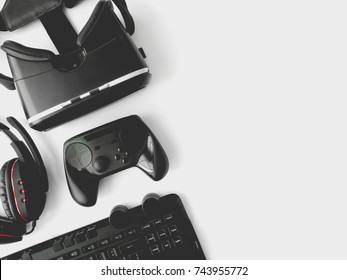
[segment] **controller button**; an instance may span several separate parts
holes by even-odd
[[[129,163],[129,159],[127,158],[123,158],[122,161],[123,164],[125,164]]]
[[[120,154],[116,154],[118,155],[115,155],[114,159],[115,157],[115,161],[116,159],[117,161],[121,159],[121,155]]]
[[[93,162],[93,166],[97,172],[103,172],[107,170],[109,166],[109,160],[107,158],[103,157],[99,157]]]
[[[66,158],[68,163],[73,167],[78,169],[82,169],[86,167],[91,163],[92,159],[92,154],[90,150],[86,145],[79,143],[75,143],[68,146],[66,152]]]

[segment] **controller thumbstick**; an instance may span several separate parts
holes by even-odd
[[[128,213],[128,209],[126,206],[120,205],[115,207],[114,207],[111,212],[109,219],[109,223],[114,227],[118,229],[120,229],[126,227],[130,222],[130,217]]]
[[[105,157],[97,157],[93,163],[93,167],[94,167],[96,171],[101,173],[107,170],[109,166],[109,160]]]
[[[142,203],[142,208],[144,213],[149,214],[154,214],[159,212],[160,208],[160,196],[154,193],[149,193],[151,194],[146,195],[143,200]]]

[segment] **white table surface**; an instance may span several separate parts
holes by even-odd
[[[152,83],[146,88],[106,107],[45,133],[34,131],[28,127],[17,93],[0,88],[0,121],[11,115],[21,121],[35,140],[47,167],[50,185],[46,206],[35,231],[21,242],[0,247],[1,257],[106,217],[115,205],[137,206],[148,192],[156,192],[163,195],[175,192],[182,197],[208,259],[347,259],[347,135],[346,131],[347,115],[347,2],[340,0],[296,0],[286,1],[264,0],[217,0],[213,1],[195,0],[156,1],[127,0],[136,23],[135,43],[146,51],[148,64],[153,75]],[[170,161],[170,169],[166,178],[155,183],[135,167],[107,178],[101,181],[97,205],[89,209],[79,206],[71,197],[65,179],[63,164],[63,142],[77,134],[131,114],[138,114],[154,132],[166,151]],[[32,47],[55,49],[40,23],[36,22],[13,33],[1,33],[0,42],[11,39]],[[93,11],[96,1],[86,0],[67,14],[79,32]],[[0,136],[0,162],[4,163],[15,156],[6,137]],[[0,51],[0,71],[10,74],[5,54]]]

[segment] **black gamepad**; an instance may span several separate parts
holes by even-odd
[[[92,206],[96,204],[99,181],[105,177],[128,168],[136,166],[142,170],[155,181],[161,180],[167,173],[169,166],[168,159],[164,150],[152,132],[141,119],[140,117],[133,115],[107,124],[91,130],[74,137],[67,141],[64,145],[64,162],[65,172],[70,192],[74,200],[79,204],[85,206]]]

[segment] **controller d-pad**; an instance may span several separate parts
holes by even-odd
[[[92,159],[92,154],[89,148],[85,145],[81,143],[75,143],[70,145],[69,145],[66,150],[66,159],[69,164],[73,167],[78,169],[82,169],[86,167],[91,163]]]

